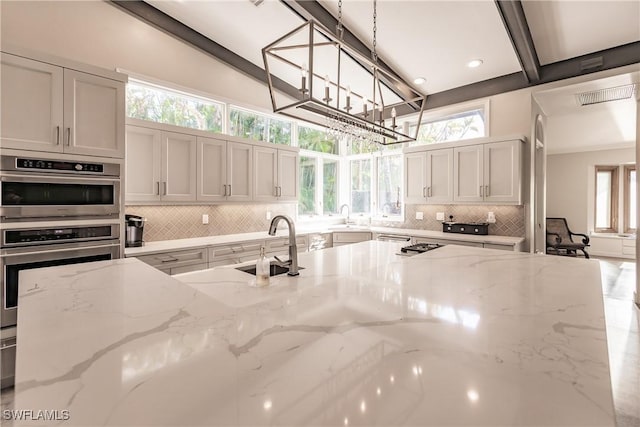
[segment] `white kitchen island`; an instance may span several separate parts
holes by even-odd
[[[290,426],[401,425],[581,425],[615,425],[609,370],[599,263],[595,261],[456,246],[447,246],[413,257],[396,256],[400,244],[372,241],[299,255],[301,275],[272,277],[269,288],[249,287],[252,277],[229,266],[171,277],[133,258],[22,272],[19,305],[15,409],[68,410],[69,419],[45,425],[285,425]],[[44,425],[41,420],[13,424]]]

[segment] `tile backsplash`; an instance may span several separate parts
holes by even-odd
[[[246,204],[179,206],[126,206],[125,213],[143,216],[147,219],[144,230],[144,240],[148,242],[153,241],[177,239],[260,231],[267,231],[271,220],[265,219],[268,211],[273,215],[284,214],[296,219],[296,203],[287,204]],[[444,212],[446,221],[452,214],[454,221],[461,222],[477,222],[486,221],[488,212],[494,212],[497,222],[489,225],[489,234],[519,237],[525,237],[525,215],[523,206],[445,205],[405,205],[405,222],[389,221],[372,221],[371,225],[399,228],[407,228],[442,231],[442,223],[436,220],[436,212]],[[209,214],[209,224],[202,224],[202,214]],[[416,212],[423,212],[424,220],[415,220]],[[358,220],[358,216],[352,216],[352,220]]]
[[[296,214],[296,204],[243,204],[183,206],[126,206],[125,213],[137,215],[147,218],[142,236],[146,242],[154,241],[199,237],[261,231],[267,231],[271,221],[266,219],[267,212],[271,212],[273,216],[280,214],[284,214],[294,218]],[[209,224],[202,224],[202,214],[209,214]]]
[[[486,222],[488,212],[494,212],[497,221],[489,225],[489,234],[517,237],[525,237],[525,215],[524,206],[507,206],[503,205],[497,206],[475,205],[405,205],[405,222],[383,221],[372,221],[372,225],[389,227],[421,229],[427,230],[442,231],[442,223],[436,219],[436,212],[445,212],[445,221],[449,221],[449,216],[453,215],[453,220],[457,222]],[[415,219],[417,212],[423,212],[424,220]]]

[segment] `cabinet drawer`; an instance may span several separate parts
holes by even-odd
[[[215,261],[225,259],[236,259],[242,256],[259,256],[261,246],[264,246],[264,241],[252,241],[248,242],[236,243],[228,245],[209,248],[209,261]]]
[[[371,240],[371,232],[339,232],[337,233],[333,233],[333,241],[335,247],[335,243],[354,243]]]
[[[187,266],[172,268],[171,269],[170,273],[171,275],[191,272],[196,271],[203,270],[208,268],[208,263],[198,263],[200,264],[196,264]]]
[[[276,253],[288,253],[289,239],[287,238],[280,238],[266,241],[265,249],[267,254]],[[307,251],[307,236],[296,236],[296,242],[298,253]]]
[[[484,244],[477,242],[452,240],[434,238],[414,237],[414,244],[425,243],[435,243],[445,245],[456,245],[463,246],[478,247],[482,248]]]
[[[501,250],[514,251],[514,246],[512,245],[506,245],[496,244],[484,243],[484,248],[497,249]]]
[[[158,268],[164,271],[168,268],[172,268],[203,263],[207,263],[207,252],[206,248],[197,248],[188,250],[167,252],[140,256],[138,259],[148,264]]]

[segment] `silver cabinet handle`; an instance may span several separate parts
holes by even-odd
[[[483,187],[484,186],[480,185],[480,197],[483,197]]]
[[[156,195],[160,195],[160,182],[156,182]]]
[[[163,195],[167,195],[167,182],[165,182],[167,181],[163,182]]]
[[[60,126],[56,126],[56,145],[60,145]]]
[[[278,191],[278,186],[275,186],[275,197],[278,197],[279,196]]]
[[[229,189],[229,193],[228,196],[231,196],[232,194],[232,189],[231,184],[228,185]]]
[[[227,185],[225,184],[223,185],[224,189],[224,194],[222,195],[226,197],[227,195]]]
[[[432,189],[430,185],[427,189],[427,193],[428,197],[432,197]]]
[[[70,146],[71,134],[71,128],[69,128],[71,127],[67,128],[67,141],[66,145],[69,146]]]
[[[489,197],[490,193],[489,191],[489,187],[487,184],[485,187],[485,197]]]
[[[423,197],[426,197],[426,187],[423,187]]]

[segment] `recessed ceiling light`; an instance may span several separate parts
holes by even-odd
[[[414,79],[414,83],[418,85],[424,84],[426,82],[426,78],[422,77],[418,77]]]
[[[483,64],[483,60],[479,59],[475,59],[467,63],[467,66],[470,68],[476,68]]]

